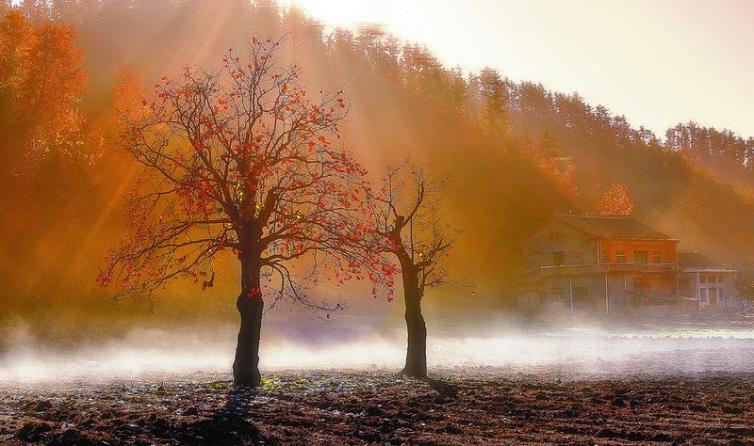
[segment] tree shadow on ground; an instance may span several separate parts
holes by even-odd
[[[175,439],[179,440],[181,444],[192,445],[207,445],[230,446],[251,445],[272,444],[266,441],[256,426],[247,420],[248,415],[252,401],[256,394],[253,390],[245,388],[234,388],[228,392],[226,403],[223,407],[219,409],[208,418],[185,424],[175,426]]]
[[[441,397],[452,400],[456,398],[458,393],[458,387],[446,381],[438,379],[426,377],[426,378],[421,379],[428,384],[431,389],[437,392]]]

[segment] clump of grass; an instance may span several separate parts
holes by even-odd
[[[230,386],[230,382],[226,381],[211,381],[213,382],[208,382],[204,384],[204,386],[210,389],[215,390],[225,390],[229,388]]]
[[[285,379],[276,377],[262,379],[260,388],[265,391],[274,393],[279,392],[302,392],[313,388],[316,386],[316,382],[312,380],[304,378],[289,378]]]

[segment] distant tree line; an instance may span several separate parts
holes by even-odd
[[[479,285],[479,296],[504,303],[521,276],[519,245],[522,237],[557,211],[630,213],[679,237],[685,246],[702,250],[727,263],[754,264],[754,243],[749,234],[754,221],[754,141],[729,131],[707,128],[694,123],[680,124],[660,137],[644,127],[635,127],[603,106],[587,104],[578,94],[553,93],[537,82],[515,82],[490,67],[473,74],[444,66],[426,48],[403,42],[373,25],[354,31],[339,29],[330,31],[295,8],[284,10],[271,1],[221,0],[90,0],[24,1],[16,6],[35,26],[19,25],[19,15],[5,17],[0,26],[0,115],[14,117],[40,112],[26,101],[52,100],[61,106],[43,112],[56,114],[56,119],[4,119],[0,125],[0,139],[5,145],[0,200],[13,218],[0,221],[0,236],[6,251],[0,261],[0,275],[8,285],[0,305],[21,313],[37,311],[39,298],[53,307],[58,300],[71,309],[79,302],[95,302],[100,296],[90,282],[104,244],[123,232],[119,217],[136,167],[117,150],[117,102],[142,86],[150,86],[187,65],[215,66],[217,57],[230,47],[246,49],[250,35],[285,37],[278,56],[284,64],[304,67],[302,81],[316,90],[346,90],[350,111],[341,133],[366,168],[381,167],[402,158],[407,151],[416,160],[448,174],[448,183],[438,211],[452,216],[459,226],[468,229],[447,264],[455,273]],[[22,48],[7,34],[24,28],[33,37]],[[66,71],[48,69],[48,61],[79,69],[73,77],[55,78]],[[60,88],[41,88],[39,82],[59,82]],[[54,34],[53,45],[36,45]],[[60,121],[51,132],[45,125]],[[0,8],[12,9],[7,0]]]

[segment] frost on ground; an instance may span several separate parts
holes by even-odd
[[[256,391],[232,388],[227,372],[232,344],[183,339],[184,350],[165,348],[177,344],[161,336],[138,336],[96,348],[46,354],[32,346],[0,356],[0,445],[38,444],[55,446],[130,445],[296,445],[388,444],[392,445],[605,444],[655,444],[754,445],[754,332],[749,325],[735,329],[694,329],[610,331],[585,330],[430,337],[430,363],[434,380],[414,381],[396,376],[403,353],[401,339],[359,339],[340,344],[268,343],[262,388]]]
[[[434,381],[407,380],[386,372],[294,372],[269,375],[259,391],[237,390],[222,376],[198,375],[162,382],[157,379],[48,387],[21,387],[0,392],[0,444],[93,445],[304,445],[380,444],[403,445],[572,444],[704,444],[737,445],[754,444],[754,374],[721,374],[697,376],[563,379],[550,374],[507,374],[493,368],[443,370]]]
[[[516,327],[504,322],[480,321],[470,327],[448,328],[433,320],[429,327],[428,358],[430,369],[486,366],[525,372],[540,369],[578,375],[633,373],[637,370],[654,374],[754,371],[754,320],[731,329],[696,325],[658,329],[654,327]],[[181,375],[195,371],[224,372],[231,367],[235,345],[235,327],[213,327],[213,331],[190,329],[178,330],[136,329],[122,337],[77,346],[72,349],[55,349],[40,344],[28,336],[11,337],[5,350],[0,349],[0,387],[4,383],[38,383],[83,380],[89,381],[137,378],[148,374]],[[405,355],[405,335],[400,328],[389,334],[378,335],[369,330],[359,333],[341,333],[331,328],[295,334],[271,331],[263,334],[264,341],[261,347],[261,367],[266,372],[287,370],[400,369]],[[318,338],[317,333],[329,333],[329,338]]]

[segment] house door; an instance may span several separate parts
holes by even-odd
[[[573,301],[575,310],[586,310],[591,309],[592,306],[588,296],[588,291],[587,287],[573,287]]]
[[[716,288],[710,288],[708,289],[709,293],[709,304],[712,305],[718,305],[718,289]]]

